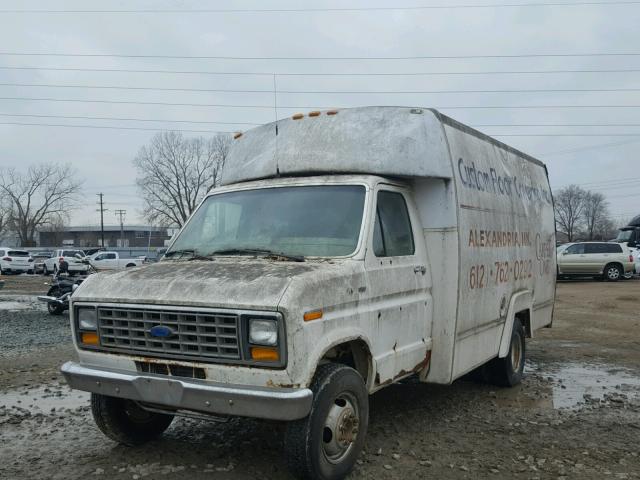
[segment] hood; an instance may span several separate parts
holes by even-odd
[[[227,308],[275,310],[292,278],[329,267],[329,262],[286,262],[264,259],[235,257],[231,258],[217,258],[211,261],[163,261],[142,267],[91,275],[73,294],[74,301],[157,304]]]

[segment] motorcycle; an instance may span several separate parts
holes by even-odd
[[[86,277],[73,279],[69,278],[68,263],[64,261],[60,263],[59,267],[52,277],[52,283],[44,283],[50,287],[46,295],[36,297],[41,301],[46,302],[48,311],[52,315],[60,315],[69,308],[69,298]],[[95,269],[88,260],[82,259],[83,263],[88,265],[87,275],[95,273]]]

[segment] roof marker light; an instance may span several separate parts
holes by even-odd
[[[319,111],[313,111],[308,114],[309,117],[315,117],[320,116],[321,112]]]
[[[236,132],[233,136],[234,139],[236,139],[240,138],[243,134],[242,132]]]
[[[326,115],[336,115],[338,112],[338,110],[330,110],[326,112]]]
[[[292,116],[293,121],[294,120],[298,120],[303,118],[304,116],[305,115],[301,113],[297,113]]]

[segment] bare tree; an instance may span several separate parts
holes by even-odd
[[[573,242],[582,222],[585,205],[585,199],[587,192],[574,184],[558,191],[554,196],[555,213],[556,225],[558,230],[566,235],[569,242]]]
[[[8,218],[8,212],[0,202],[0,240],[3,238],[7,230]]]
[[[141,148],[133,162],[138,171],[137,184],[145,203],[144,215],[150,222],[162,225],[173,225],[182,226],[207,192],[219,184],[222,169],[227,157],[230,141],[229,136],[215,136],[209,139],[202,137],[186,138],[179,132],[163,132],[155,135],[150,144]]]
[[[0,189],[8,204],[8,226],[16,232],[23,246],[34,246],[36,232],[40,229],[61,216],[66,216],[71,208],[76,206],[75,202],[80,191],[81,183],[77,180],[74,169],[69,165],[63,165],[50,163],[32,166],[28,168],[26,172],[20,172],[13,168],[4,170],[0,176]]]
[[[608,203],[602,193],[587,191],[584,196],[584,220],[586,236],[588,240],[593,240],[607,229],[605,224],[609,216]]]

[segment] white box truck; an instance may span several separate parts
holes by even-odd
[[[552,198],[545,166],[539,161],[433,110],[420,108],[368,107],[296,115],[237,135],[223,172],[223,186],[210,192],[172,242],[162,261],[140,268],[90,276],[72,296],[71,320],[79,361],[61,368],[71,387],[91,392],[92,411],[98,427],[111,439],[134,446],[160,435],[177,415],[244,416],[287,421],[285,449],[289,467],[300,478],[337,479],[349,474],[363,446],[368,424],[368,394],[414,374],[423,382],[447,384],[477,368],[490,380],[509,387],[521,381],[525,358],[525,337],[532,337],[539,328],[551,325],[555,287],[555,234]]]

